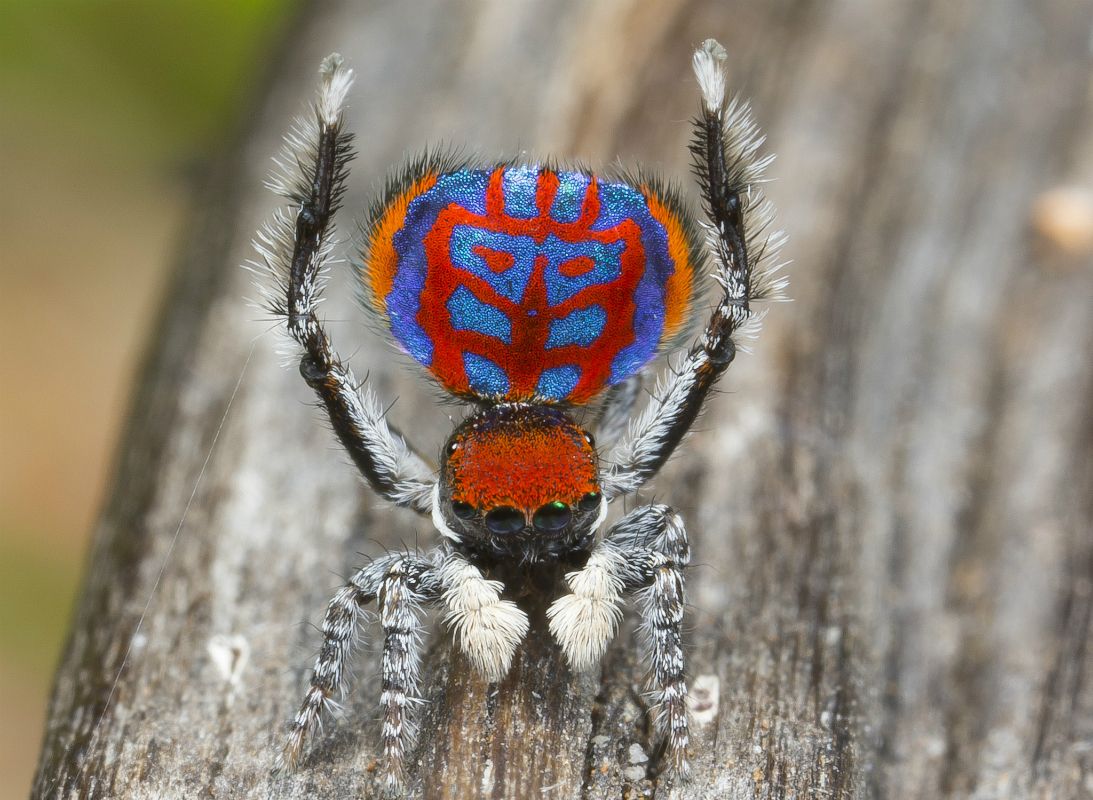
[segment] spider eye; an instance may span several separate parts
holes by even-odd
[[[598,492],[588,492],[579,501],[579,508],[583,511],[591,511],[599,508],[601,501],[601,494]]]
[[[488,530],[496,534],[508,534],[517,532],[523,529],[525,522],[524,514],[515,508],[507,506],[500,506],[489,511],[485,517],[485,523]]]
[[[469,519],[475,516],[475,509],[471,504],[459,501],[452,501],[452,510],[456,517],[465,520]]]
[[[595,448],[595,438],[591,433],[587,432],[583,432],[584,439],[590,447]]]
[[[538,530],[551,532],[560,530],[568,526],[572,517],[572,511],[566,503],[559,501],[554,501],[543,506],[534,513],[533,521],[534,527]]]

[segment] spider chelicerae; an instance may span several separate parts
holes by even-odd
[[[258,233],[265,300],[302,350],[299,371],[325,407],[335,432],[374,491],[387,500],[429,517],[441,538],[432,551],[389,553],[356,572],[330,601],[322,626],[323,643],[280,761],[284,768],[295,768],[309,734],[346,686],[348,663],[366,607],[376,601],[382,630],[383,769],[390,787],[401,787],[419,680],[421,606],[439,605],[469,661],[492,682],[503,678],[530,625],[527,614],[514,599],[532,574],[556,576],[547,616],[550,630],[574,671],[595,667],[615,634],[625,595],[638,597],[654,694],[666,733],[668,764],[681,776],[687,772],[688,721],[682,629],[688,540],[681,515],[665,504],[639,506],[604,530],[609,504],[635,492],[656,474],[691,428],[712,388],[735,357],[738,337],[755,334],[761,319],[751,304],[779,296],[784,284],[773,264],[782,236],[768,231],[772,208],[762,197],[761,138],[746,103],[725,101],[724,49],[709,39],[693,55],[701,97],[691,150],[708,220],[699,225],[674,191],[644,173],[608,175],[538,163],[478,163],[437,154],[419,158],[397,174],[369,215],[360,274],[368,307],[386,325],[398,347],[426,368],[442,389],[471,407],[440,452],[438,470],[387,422],[384,406],[337,355],[315,310],[333,248],[333,217],[343,193],[353,149],[341,115],[353,76],[336,54],[324,60],[316,107],[291,132],[270,187],[291,203]],[[699,282],[709,270],[719,288],[706,328],[660,379],[644,411],[632,419],[645,366],[685,337]],[[598,441],[578,422],[587,407]]]

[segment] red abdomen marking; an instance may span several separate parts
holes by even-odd
[[[376,304],[386,315],[396,340],[417,360],[428,367],[446,389],[458,395],[495,400],[582,403],[643,367],[681,326],[690,306],[694,270],[691,243],[679,214],[647,185],[637,187],[579,172],[557,172],[533,166],[423,174],[390,200],[372,225],[367,276]]]

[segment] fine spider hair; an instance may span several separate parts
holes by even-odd
[[[442,584],[438,566],[444,555],[438,549],[428,558],[400,553],[390,554],[357,571],[330,601],[322,625],[323,643],[313,669],[309,689],[293,722],[288,741],[278,760],[278,770],[294,770],[298,764],[307,736],[319,725],[324,711],[334,708],[345,689],[349,661],[358,636],[365,607],[375,600],[379,606],[379,617],[384,636],[382,671],[384,721],[382,733],[385,760],[392,767],[391,781],[401,782],[405,746],[414,734],[412,718],[407,718],[408,708],[416,697],[420,654],[420,610],[423,603],[438,601]]]
[[[430,551],[391,553],[356,571],[330,602],[322,626],[322,646],[278,765],[286,771],[297,768],[309,737],[346,689],[349,664],[369,603],[377,603],[382,631],[383,776],[392,794],[405,791],[405,758],[413,739],[413,706],[420,699],[421,617],[423,605],[437,606],[472,665],[490,682],[503,678],[529,629],[529,615],[513,600],[533,569],[556,576],[547,626],[574,671],[596,667],[617,631],[625,597],[637,599],[644,646],[670,768],[679,778],[688,775],[688,717],[682,630],[689,545],[682,517],[667,505],[641,505],[601,533],[610,502],[635,492],[656,475],[692,427],[714,385],[737,355],[738,338],[756,335],[762,317],[751,304],[780,297],[785,284],[775,262],[783,235],[769,232],[773,210],[762,194],[763,171],[771,159],[757,156],[762,140],[746,103],[725,100],[724,49],[709,39],[694,52],[693,67],[703,97],[690,149],[705,208],[704,240],[689,237],[694,227],[682,203],[656,181],[639,178],[611,181],[586,171],[505,162],[480,169],[462,160],[425,156],[402,171],[370,213],[365,293],[404,349],[429,368],[446,393],[473,404],[471,414],[450,436],[435,470],[386,419],[380,399],[339,359],[316,311],[335,247],[333,220],[343,195],[353,151],[351,135],[343,129],[343,107],[354,77],[339,55],[324,59],[317,102],[290,132],[269,187],[288,202],[257,235],[257,264],[265,305],[284,325],[298,352],[300,373],[319,398],[339,439],[370,486],[384,499],[430,517],[442,541]],[[415,316],[389,303],[404,276],[395,268],[436,237],[440,224],[411,229],[410,215],[444,180],[464,186],[490,180],[483,209],[526,232],[509,217],[550,212],[556,225],[585,225],[601,205],[616,216],[623,198],[640,196],[668,238],[674,276],[710,259],[719,296],[700,337],[660,378],[644,411],[630,417],[641,393],[644,359],[587,386],[544,368],[533,392],[509,382],[520,378],[466,350],[453,379],[439,347],[449,342],[417,335],[426,302],[442,301],[456,332],[483,325],[511,326],[511,318],[456,289],[417,288]],[[691,283],[670,283],[664,276],[663,291],[680,308],[664,306],[662,347],[690,304]],[[575,336],[585,366],[604,367],[588,329],[597,315],[586,308]],[[593,268],[616,241],[589,236],[573,245]],[[573,407],[597,399],[597,442],[569,416]],[[507,254],[505,235],[478,223],[464,223],[459,235],[489,237],[490,246]],[[536,265],[539,290],[548,292],[566,284]],[[536,211],[521,200],[519,181],[534,181]],[[438,256],[429,250],[429,269],[455,257],[452,243]],[[475,317],[468,322],[458,303],[471,303]],[[490,264],[494,273],[511,268],[512,260]]]
[[[722,46],[711,38],[694,53],[693,66],[703,96],[701,114],[695,121],[691,150],[694,171],[705,201],[707,247],[714,255],[714,278],[723,292],[699,341],[659,379],[652,401],[630,427],[627,437],[611,452],[614,462],[604,477],[603,489],[609,499],[635,492],[659,471],[693,424],[713,386],[735,358],[738,345],[735,337],[757,337],[763,316],[750,308],[753,301],[782,299],[786,283],[776,259],[785,238],[781,231],[769,233],[774,208],[762,193],[763,174],[773,158],[756,156],[763,139],[747,103],[734,99],[726,105],[723,65],[727,54]]]
[[[288,135],[268,186],[296,209],[295,216],[282,208],[260,229],[255,245],[261,259],[250,267],[272,277],[273,290],[261,282],[270,313],[285,320],[289,335],[304,350],[298,366],[305,381],[316,391],[342,444],[371,486],[385,499],[423,514],[429,514],[433,479],[431,468],[386,421],[384,408],[366,383],[360,383],[338,357],[316,312],[335,242],[331,223],[344,194],[349,162],[353,159],[352,135],[343,130],[342,111],[353,77],[340,56],[332,54],[322,63],[320,92],[312,115],[300,117]]]

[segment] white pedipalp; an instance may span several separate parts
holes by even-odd
[[[454,542],[460,541],[460,535],[449,526],[444,518],[441,507],[440,498],[440,485],[438,481],[432,488],[431,499],[431,520],[434,526],[437,530],[444,538]]]
[[[528,616],[514,602],[500,598],[503,584],[485,578],[480,570],[459,554],[451,553],[440,568],[439,577],[444,589],[442,600],[449,610],[444,619],[452,629],[459,646],[481,673],[491,682],[500,680],[508,671],[517,647],[527,633],[529,626]]]
[[[572,592],[555,600],[547,611],[550,631],[563,650],[571,667],[578,671],[588,670],[599,662],[615,634],[622,615],[621,608],[623,582],[621,576],[624,566],[622,555],[616,547],[606,542],[598,545],[582,569],[566,575],[566,581]]]

